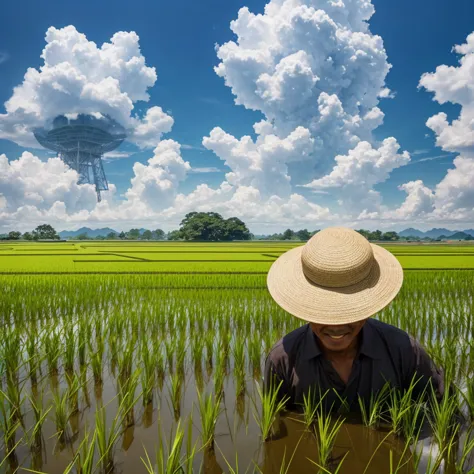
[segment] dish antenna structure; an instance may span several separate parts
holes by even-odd
[[[39,128],[34,130],[34,135],[37,141],[44,147],[58,153],[60,158],[71,168],[77,171],[79,175],[78,184],[94,184],[97,195],[97,200],[101,202],[101,192],[109,189],[103,166],[102,159],[103,154],[117,148],[126,137],[125,129],[119,124],[108,116],[98,115],[98,117],[92,115],[76,114],[73,119],[63,115],[56,117],[52,122],[50,127]]]

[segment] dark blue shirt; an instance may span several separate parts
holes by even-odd
[[[354,360],[350,377],[346,385],[333,367],[330,361],[325,358],[320,348],[320,343],[309,323],[289,333],[275,344],[266,358],[264,380],[264,388],[268,390],[272,375],[276,383],[282,382],[278,395],[280,399],[286,395],[290,398],[286,407],[290,408],[303,403],[303,394],[308,395],[309,388],[313,394],[326,394],[324,398],[325,406],[334,409],[339,409],[345,399],[346,407],[357,412],[359,405],[359,395],[367,404],[372,394],[379,392],[387,382],[392,388],[407,389],[413,378],[419,379],[413,391],[413,398],[420,396],[425,387],[430,395],[431,389],[427,384],[431,382],[439,401],[444,393],[443,372],[433,362],[421,345],[404,331],[386,323],[369,317],[359,333],[360,340],[358,352]]]

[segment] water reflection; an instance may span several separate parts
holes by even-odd
[[[430,449],[432,439],[428,436],[421,440],[414,446],[407,446],[404,439],[396,436],[389,431],[375,430],[356,423],[345,422],[338,434],[332,453],[331,463],[327,468],[333,473],[344,458],[339,474],[375,474],[395,472],[402,474],[425,474],[433,468],[434,460],[438,453],[436,448]],[[260,467],[261,471],[265,474],[280,474],[282,464],[287,467],[287,474],[296,474],[317,472],[318,468],[311,460],[318,462],[318,445],[316,435],[305,428],[303,423],[298,419],[298,415],[280,417],[275,436],[263,445],[263,462]],[[462,470],[453,463],[447,463],[445,459],[437,472],[445,474],[454,473],[472,473],[474,466],[474,455],[472,451],[466,458]],[[458,460],[462,457],[462,447],[470,440],[474,440],[473,434],[465,431],[460,435],[459,444]],[[420,453],[420,460],[417,469],[414,462],[417,453]]]

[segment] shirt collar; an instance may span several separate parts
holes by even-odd
[[[377,332],[373,327],[370,318],[364,325],[361,331],[362,340],[359,350],[359,354],[375,359],[381,359],[383,350],[382,343]],[[308,360],[322,355],[322,352],[318,343],[318,339],[312,330],[310,324],[307,324],[306,336],[304,342],[303,357]]]

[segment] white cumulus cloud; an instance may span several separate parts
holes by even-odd
[[[71,25],[60,29],[50,26],[45,35],[46,44],[40,57],[45,62],[38,69],[28,68],[22,83],[14,88],[13,94],[5,103],[6,113],[0,115],[0,138],[8,139],[24,146],[39,147],[33,135],[33,128],[48,125],[53,118],[59,115],[80,113],[109,115],[128,130],[129,139],[142,147],[156,146],[162,134],[168,132],[173,124],[173,119],[156,106],[147,110],[144,117],[139,117],[132,113],[136,101],[149,101],[148,89],[154,85],[157,79],[156,68],[146,66],[145,59],[140,50],[138,35],[134,32],[126,32],[120,31],[114,34],[110,40],[99,47]]]
[[[373,148],[371,144],[365,141],[359,142],[355,148],[346,155],[339,155],[335,158],[336,164],[329,174],[303,186],[315,190],[331,188],[337,188],[338,202],[344,209],[355,212],[359,208],[363,211],[373,211],[379,209],[381,202],[381,195],[373,189],[374,185],[386,181],[393,169],[407,164],[411,160],[408,152],[399,153],[400,146],[392,136],[384,140],[379,148]]]
[[[155,211],[166,209],[172,205],[177,194],[178,184],[184,180],[187,174],[191,169],[189,162],[184,161],[181,156],[179,143],[173,140],[162,140],[154,150],[154,156],[148,160],[148,166],[138,162],[133,165],[134,176],[131,181],[131,186],[127,191],[125,195],[128,201],[127,205],[138,206],[144,206]]]

